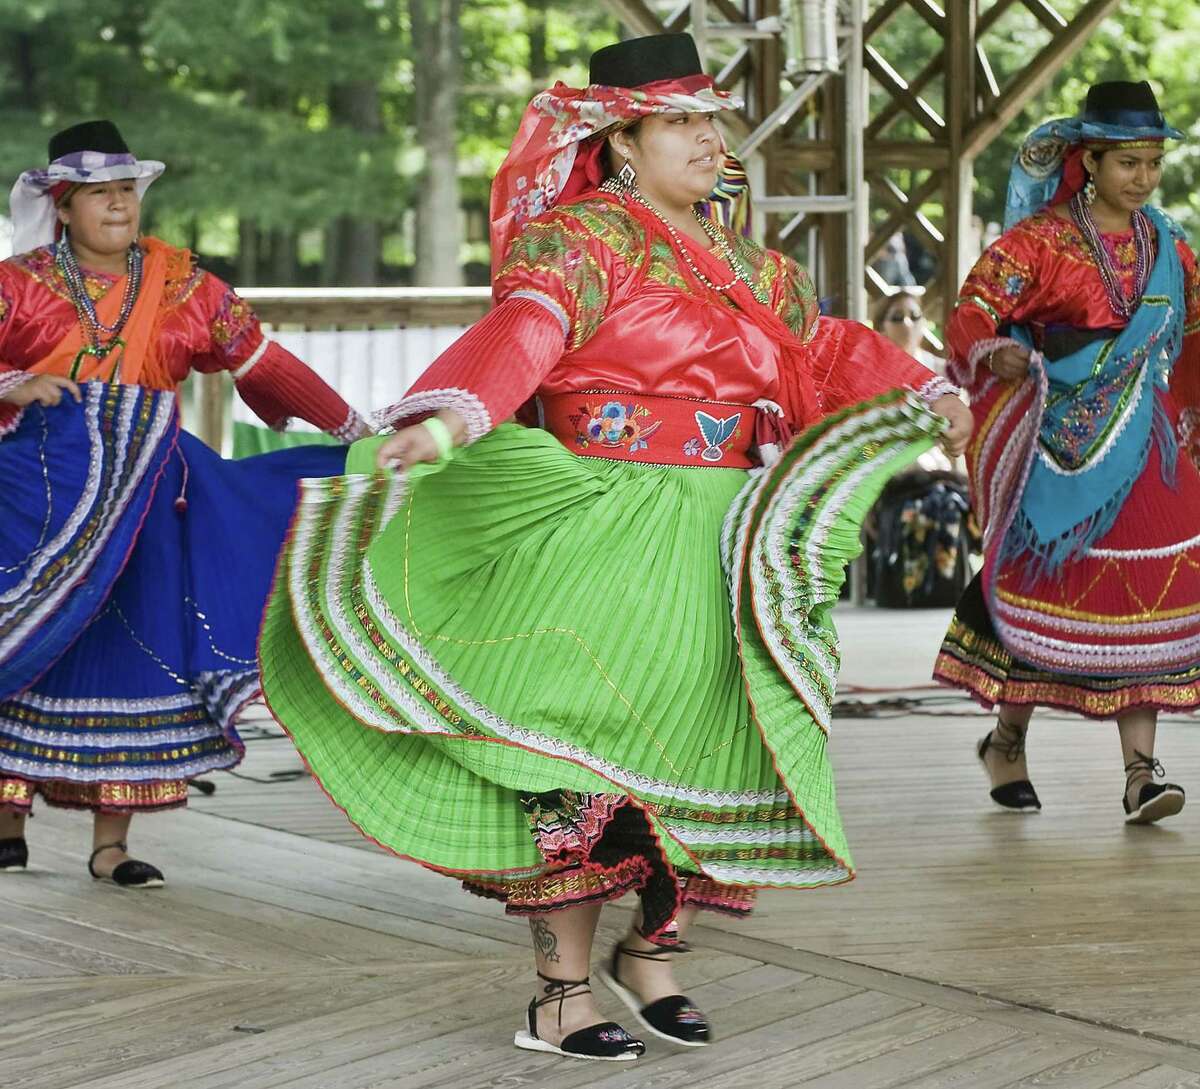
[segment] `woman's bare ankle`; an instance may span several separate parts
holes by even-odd
[[[558,1046],[569,1034],[606,1020],[598,1009],[591,991],[582,987],[567,987],[561,1005],[554,986],[547,987],[548,981],[540,976],[536,978],[536,995],[539,1000],[548,999],[536,1009],[536,1024],[538,1038]]]

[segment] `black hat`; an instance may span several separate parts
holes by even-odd
[[[51,136],[48,147],[48,158],[51,163],[69,154],[89,151],[110,154],[131,154],[130,150],[115,124],[108,120],[93,120],[74,125]]]
[[[1090,88],[1080,120],[1089,124],[1109,125],[1127,128],[1163,130],[1168,128],[1151,85],[1145,80],[1136,82],[1124,81],[1110,81],[1097,84]]]
[[[72,126],[53,135],[48,144],[49,165],[24,171],[17,180],[10,195],[9,212],[13,227],[13,254],[20,254],[52,242],[55,236],[56,219],[54,193],[61,183],[85,184],[121,180],[134,180],[140,198],[152,182],[164,172],[164,163],[154,160],[139,160],[130,150],[114,124],[106,120],[94,120]]]
[[[647,36],[623,41],[600,49],[591,56],[589,66],[589,84],[635,88],[649,83],[705,74],[693,38],[688,33],[673,33]]]

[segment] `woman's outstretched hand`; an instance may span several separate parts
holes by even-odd
[[[440,457],[439,446],[430,430],[421,424],[402,428],[380,445],[376,453],[376,465],[381,469],[405,470],[417,463],[436,463]],[[442,410],[436,414],[447,427],[455,445],[460,445],[466,437],[467,431],[466,421],[460,414],[452,410]]]
[[[945,394],[931,403],[930,409],[948,420],[950,425],[942,435],[941,445],[949,457],[958,457],[965,452],[973,430],[974,421],[969,408],[955,394]]]
[[[64,391],[69,392],[77,403],[81,401],[81,393],[78,385],[70,379],[56,375],[42,374],[22,383],[0,397],[0,402],[25,407],[36,402],[45,407],[53,407],[61,402]]]

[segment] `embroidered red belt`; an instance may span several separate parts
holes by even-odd
[[[539,396],[542,426],[576,454],[634,463],[747,469],[761,462],[751,452],[767,438],[779,442],[778,406],[766,401],[755,405],[643,394],[617,390],[585,390],[576,392]]]

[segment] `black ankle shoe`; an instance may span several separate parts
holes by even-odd
[[[622,955],[645,960],[657,960],[681,950],[675,948],[650,951],[633,950],[619,943],[614,947],[608,967],[598,969],[601,979],[626,1006],[646,1030],[673,1044],[690,1047],[703,1047],[711,1042],[710,1026],[704,1015],[687,997],[680,994],[667,996],[644,1006],[635,992],[619,981],[619,959]]]
[[[1139,790],[1137,807],[1131,806],[1128,800],[1128,791],[1131,780],[1141,772],[1147,772],[1153,777],[1165,778],[1165,770],[1157,759],[1135,750],[1137,759],[1124,767],[1127,773],[1126,789],[1122,797],[1122,804],[1126,815],[1125,824],[1149,824],[1182,811],[1185,800],[1185,790],[1178,784],[1146,782]]]
[[[1032,812],[1041,810],[1041,803],[1031,782],[1027,778],[1003,784],[990,790],[990,798],[999,806],[1011,812]],[[1014,740],[994,739],[992,730],[978,742],[977,755],[990,781],[990,772],[987,767],[986,755],[990,747],[1002,753],[1009,762],[1016,762],[1025,751],[1024,733]],[[1008,725],[998,721],[997,728]]]
[[[119,886],[132,889],[143,888],[156,888],[164,886],[165,878],[161,871],[151,864],[133,859],[128,859],[117,865],[108,877],[97,873],[94,868],[94,862],[99,853],[110,848],[118,848],[123,852],[127,852],[127,844],[123,842],[101,845],[93,851],[88,861],[88,871],[95,880],[110,880]]]
[[[569,1034],[556,1046],[538,1037],[536,1021],[538,1008],[557,999],[559,1020],[561,1027],[562,1005],[566,998],[590,992],[589,979],[578,981],[550,979],[539,972],[537,976],[545,982],[543,997],[532,999],[527,1011],[527,1029],[518,1031],[513,1042],[518,1048],[598,1061],[629,1061],[639,1058],[645,1051],[645,1043],[634,1038],[616,1022],[604,1022],[589,1026]]]
[[[27,867],[28,857],[28,849],[24,837],[15,837],[0,840],[0,872],[23,870]]]

